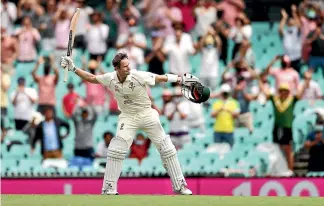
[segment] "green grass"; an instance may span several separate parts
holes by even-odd
[[[27,205],[38,206],[42,205],[47,206],[78,206],[82,205],[93,206],[101,205],[118,206],[174,206],[205,206],[209,205],[224,206],[238,205],[243,206],[252,206],[256,205],[267,206],[324,206],[324,198],[312,197],[303,197],[305,198],[297,197],[232,197],[210,196],[134,196],[126,195],[112,196],[90,195],[1,195],[1,205],[6,206],[12,206]]]

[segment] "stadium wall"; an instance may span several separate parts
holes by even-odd
[[[324,178],[257,178],[253,179],[235,178],[188,178],[187,183],[194,194],[199,195],[241,196],[319,196],[324,197]],[[57,179],[49,179],[2,179],[1,188],[1,193],[4,194],[100,194],[102,183],[102,179],[71,179],[67,178]],[[122,178],[119,183],[118,189],[121,194],[173,194],[171,188],[169,179],[165,178]]]

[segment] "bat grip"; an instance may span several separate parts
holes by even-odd
[[[64,80],[62,81],[67,82],[68,78],[68,67],[66,66],[64,70]]]

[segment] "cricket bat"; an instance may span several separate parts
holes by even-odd
[[[69,35],[68,45],[67,52],[67,56],[70,57],[72,56],[72,51],[74,42],[75,32],[77,21],[79,17],[80,13],[80,9],[78,8],[77,7],[76,11],[73,16],[70,24]],[[68,69],[66,66],[64,73],[64,82],[67,82],[68,78]]]

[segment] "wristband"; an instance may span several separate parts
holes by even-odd
[[[166,74],[167,78],[168,78],[167,81],[168,82],[175,83],[173,82],[178,82],[178,75],[170,74]]]

